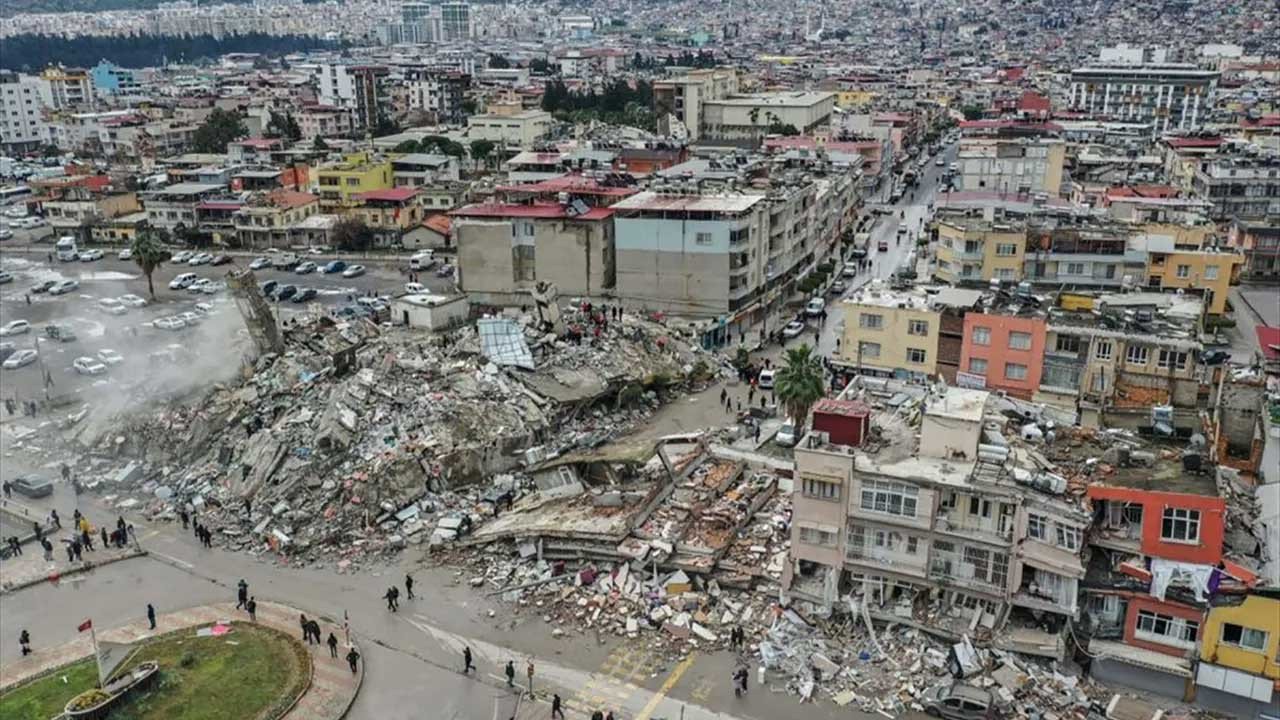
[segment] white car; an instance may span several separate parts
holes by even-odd
[[[0,271],[0,284],[4,284],[9,283],[14,281],[14,277],[13,274],[7,271]]]
[[[37,351],[30,349],[23,349],[15,352],[4,361],[2,367],[5,369],[16,369],[32,363],[36,361],[38,357]]]
[[[187,324],[179,317],[163,317],[155,320],[152,323],[155,328],[174,331],[181,329]]]
[[[118,298],[121,303],[129,307],[135,308],[147,306],[147,300],[139,296],[132,294],[125,294]]]
[[[191,267],[209,264],[212,262],[213,256],[207,253],[201,253],[191,257],[186,264]]]
[[[7,227],[0,227],[0,240],[7,240],[13,238],[13,232]]]
[[[217,294],[226,288],[226,284],[218,281],[211,281],[201,286],[200,292],[209,295]]]
[[[79,260],[83,262],[90,262],[102,259],[104,255],[103,251],[96,249],[81,252],[79,255]]]
[[[104,298],[98,301],[98,307],[103,312],[112,315],[121,315],[126,313],[128,309],[119,299],[111,298]]]
[[[945,167],[947,163],[944,157],[940,156],[935,160],[935,166],[940,167]]]
[[[122,260],[128,260],[132,259],[133,255],[131,248],[126,248],[121,250],[117,254],[117,259]]]
[[[406,293],[411,294],[418,294],[425,293],[427,290],[425,286],[419,283],[411,282],[405,284],[404,288]]]
[[[785,326],[782,331],[783,338],[795,338],[800,336],[806,328],[806,324],[799,321],[792,321]]]
[[[203,302],[194,304],[194,309],[195,311],[205,315],[209,315],[215,313],[216,309],[212,304]]]
[[[22,217],[11,221],[11,227],[22,229],[34,229],[46,225],[46,221],[42,218],[38,217]]]
[[[106,365],[91,357],[83,356],[76,359],[73,363],[73,367],[79,374],[86,375],[95,375],[104,374],[107,370]]]
[[[294,270],[295,273],[300,275],[312,273],[312,272],[316,271],[317,267],[316,263],[309,261],[298,264]]]
[[[759,389],[766,390],[772,389],[774,387],[775,379],[775,371],[771,369],[761,370],[757,378],[757,385]]]
[[[174,290],[180,290],[188,288],[197,281],[198,277],[195,273],[183,273],[176,276],[169,284],[169,289]]]
[[[0,335],[4,337],[28,333],[30,329],[30,323],[25,320],[13,320],[0,327]]]
[[[347,267],[347,269],[343,271],[342,275],[346,278],[353,278],[361,276],[365,274],[366,270],[365,266],[361,265],[352,265]]]
[[[774,438],[775,443],[783,447],[792,447],[796,445],[798,439],[796,435],[797,429],[794,423],[789,420],[781,426]]]
[[[213,283],[212,279],[206,278],[199,278],[186,287],[188,292],[195,293],[203,292],[204,287]]]
[[[194,254],[190,251],[181,251],[171,256],[170,261],[176,264],[188,262]]]
[[[825,309],[825,301],[820,298],[812,298],[807,304],[805,310],[805,314],[810,317],[820,317]]]
[[[12,218],[22,218],[27,216],[27,210],[25,206],[16,206],[6,209],[3,214],[7,217]]]
[[[113,366],[123,363],[124,359],[119,353],[111,349],[102,349],[97,352],[96,356],[98,360],[108,366]]]
[[[250,269],[257,270],[259,269],[270,268],[272,263],[270,259],[266,257],[257,257],[249,265]]]
[[[196,312],[188,311],[179,314],[175,317],[183,322],[185,326],[193,326],[200,323],[204,318]]]
[[[69,293],[79,288],[79,284],[77,280],[64,280],[57,283],[48,290],[48,294],[53,295],[59,295]]]

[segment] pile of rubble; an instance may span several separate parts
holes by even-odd
[[[261,356],[236,383],[216,386],[197,402],[128,415],[72,454],[80,458],[72,470],[83,483],[132,505],[142,504],[155,517],[173,517],[184,507],[196,513],[221,544],[255,552],[274,550],[298,562],[340,561],[341,568],[370,551],[391,551],[430,537],[427,515],[476,516],[487,513],[496,500],[468,482],[523,468],[534,450],[539,459],[607,442],[648,418],[676,385],[696,374],[702,381],[723,370],[714,359],[663,325],[634,316],[616,323],[600,337],[573,343],[539,332],[527,317],[510,319],[536,359],[535,371],[502,367],[481,352],[480,338],[472,326],[439,337],[359,320],[342,323],[321,316],[285,329],[286,352]]]

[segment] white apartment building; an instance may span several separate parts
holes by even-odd
[[[701,136],[703,105],[707,101],[723,99],[738,92],[739,81],[736,69],[714,68],[690,71],[680,76],[658,80],[653,83],[654,110],[658,120],[659,133],[678,136],[678,128],[673,128],[668,117],[673,117],[682,126],[688,140],[696,142]]]
[[[0,75],[0,150],[7,154],[17,154],[33,150],[50,141],[49,127],[44,118],[45,104],[41,90],[42,81],[36,77],[3,71]]]
[[[1067,107],[1073,110],[1099,115],[1126,122],[1151,122],[1154,136],[1175,130],[1192,130],[1200,127],[1210,112],[1221,72],[1201,69],[1191,64],[1149,63],[1140,65],[1118,64],[1083,67],[1072,71]]]

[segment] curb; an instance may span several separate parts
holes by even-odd
[[[149,551],[138,549],[124,555],[100,561],[84,561],[80,566],[71,568],[66,571],[55,574],[58,579],[89,572],[95,569],[133,558],[148,556]],[[49,574],[41,577],[15,584],[0,586],[0,596],[7,595],[40,584],[53,581],[53,577]]]

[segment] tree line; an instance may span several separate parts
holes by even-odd
[[[608,81],[600,93],[593,88],[584,92],[570,89],[562,79],[553,79],[546,84],[542,100],[542,109],[552,113],[559,119],[577,122],[596,120],[612,124],[627,125],[653,130],[656,124],[652,109],[653,92],[651,83],[644,80],[635,80],[634,85],[623,80]]]
[[[338,48],[337,44],[311,36],[253,33],[218,38],[207,34],[176,36],[172,35],[84,36],[73,38],[29,34],[15,35],[4,40],[4,48],[0,55],[0,68],[35,73],[52,64],[59,63],[71,67],[91,67],[104,59],[123,67],[136,68],[161,66],[166,62],[191,62],[215,58],[228,53],[256,53],[279,55],[309,50]]]

